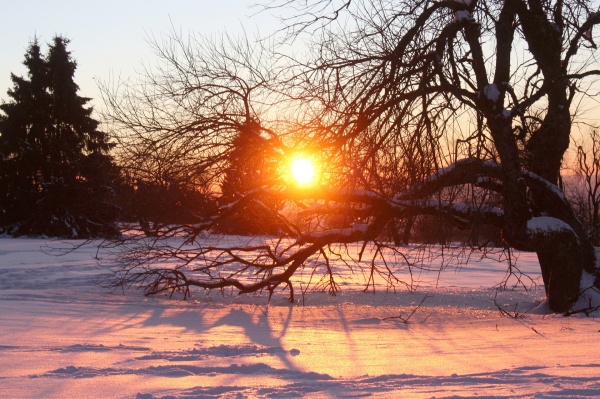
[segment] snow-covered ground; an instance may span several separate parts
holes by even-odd
[[[45,240],[0,238],[0,398],[227,398],[348,397],[443,398],[448,397],[511,398],[600,397],[600,323],[598,318],[579,315],[568,317],[548,313],[542,303],[544,296],[535,255],[521,252],[516,265],[533,279],[524,281],[530,290],[519,288],[497,292],[493,286],[503,281],[507,265],[472,255],[470,264],[446,268],[438,273],[423,273],[413,276],[415,290],[361,292],[362,274],[350,275],[339,269],[348,283],[336,297],[312,291],[292,305],[280,289],[269,303],[266,295],[238,296],[196,291],[190,301],[161,297],[147,298],[137,291],[111,292],[88,283],[110,266],[110,260],[95,261],[96,248],[90,245],[60,258],[44,254]],[[542,304],[519,319],[502,317],[493,298],[510,313],[518,302],[518,313]],[[394,317],[409,314],[428,293],[428,297],[407,324]]]

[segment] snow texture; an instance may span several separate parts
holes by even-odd
[[[453,171],[458,165],[465,164],[472,162],[479,162],[491,168],[500,168],[501,165],[492,161],[486,160],[478,160],[474,158],[465,158],[459,160],[445,168],[443,168],[434,173],[424,180],[422,184],[425,184],[437,181],[441,177]],[[545,185],[547,189],[553,193],[564,202],[567,202],[566,198],[560,188],[554,184],[535,174],[525,170],[521,170],[521,175]],[[394,199],[399,200],[404,196],[408,195],[413,191],[410,189],[399,194]]]
[[[419,245],[399,248],[413,264],[412,268],[391,262],[392,254],[386,253],[387,266],[398,269],[399,276],[413,284],[389,290],[385,279],[375,276],[376,294],[362,292],[369,275],[356,266],[350,271],[342,259],[330,261],[343,289],[334,296],[309,290],[292,305],[286,300],[287,291],[276,291],[269,303],[267,293],[239,297],[235,291],[213,292],[194,291],[192,300],[184,301],[166,296],[146,297],[134,290],[113,293],[89,284],[114,263],[101,251],[99,264],[94,258],[97,250],[92,244],[61,257],[49,256],[44,239],[0,239],[0,398],[132,398],[141,399],[337,397],[418,398],[482,397],[489,398],[600,397],[600,350],[597,344],[600,327],[598,319],[578,314],[568,317],[548,313],[535,254],[513,252],[514,269],[528,273],[519,277],[527,289],[512,275],[505,291],[491,288],[504,280],[507,268],[501,250],[485,254],[443,250],[447,257],[440,259],[441,248],[434,248],[427,258]],[[208,237],[207,243],[250,245],[247,237]],[[578,306],[599,305],[597,292],[589,289]],[[530,312],[517,319],[501,317],[493,299],[510,312]],[[315,278],[309,268],[294,277],[296,286]],[[346,258],[358,254],[360,243],[339,252]],[[399,316],[406,318],[428,293],[428,297],[406,324]],[[535,220],[534,226],[553,226],[554,221]],[[585,274],[581,283],[590,284],[594,277]],[[66,245],[55,241],[50,247]],[[361,264],[369,267],[371,259]],[[386,266],[378,258],[376,264]]]
[[[471,15],[469,11],[465,10],[459,10],[455,15],[452,21],[450,22],[455,23],[459,23],[465,21],[473,22],[474,20]]]
[[[526,176],[529,178],[545,185],[548,190],[552,192],[565,203],[568,202],[564,194],[560,188],[556,185],[533,173],[521,169],[521,174]]]
[[[556,232],[573,231],[571,227],[568,224],[561,220],[553,217],[541,216],[543,217],[535,217],[527,221],[527,228],[530,234],[546,234],[552,232]]]
[[[493,102],[499,101],[498,100],[500,96],[500,92],[496,84],[489,84],[484,87],[483,92],[486,98]]]

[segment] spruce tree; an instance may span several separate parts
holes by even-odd
[[[28,79],[11,75],[14,87],[7,92],[11,100],[0,105],[0,173],[0,231],[14,235],[44,235],[72,238],[86,238],[118,234],[115,223],[117,215],[117,207],[112,204],[113,188],[119,172],[108,152],[112,147],[106,134],[98,130],[99,123],[91,117],[92,108],[85,105],[91,100],[78,95],[78,88],[73,79],[77,65],[67,50],[68,39],[56,36],[50,45],[47,56],[43,57],[37,39],[29,46],[24,63],[28,70]]]
[[[221,185],[222,196],[220,200],[222,206],[240,199],[241,195],[245,194],[254,189],[275,187],[276,181],[276,160],[268,156],[262,142],[255,134],[261,130],[257,122],[251,121],[240,127],[238,134],[232,142],[232,149],[227,158],[227,165]],[[278,234],[280,230],[279,222],[273,218],[272,214],[264,209],[263,205],[275,210],[280,210],[280,204],[276,201],[264,198],[261,205],[253,202],[247,206],[243,213],[229,217],[216,226],[215,230],[221,233],[247,235],[270,234]]]

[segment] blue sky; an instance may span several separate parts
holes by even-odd
[[[78,64],[75,80],[80,87],[80,95],[95,98],[94,105],[100,106],[99,93],[95,79],[107,80],[111,74],[125,78],[134,74],[142,63],[153,63],[155,59],[147,43],[147,39],[150,34],[157,36],[170,30],[172,25],[178,30],[185,32],[191,31],[208,34],[221,31],[240,32],[242,24],[249,31],[276,29],[278,21],[265,12],[249,18],[259,10],[252,6],[258,0],[120,0],[87,1],[83,0],[24,0],[16,1],[0,0],[3,18],[0,29],[0,100],[8,100],[6,92],[12,85],[9,74],[24,75],[26,70],[22,63],[27,46],[35,34],[44,43],[49,42],[56,33],[71,38],[70,49]]]

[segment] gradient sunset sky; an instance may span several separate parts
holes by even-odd
[[[150,35],[158,37],[174,28],[184,33],[191,32],[206,34],[221,32],[240,33],[242,24],[247,32],[266,31],[277,27],[277,20],[266,12],[255,15],[260,9],[253,6],[258,0],[110,0],[96,1],[54,0],[24,0],[20,1],[2,1],[3,20],[0,28],[0,100],[8,101],[7,90],[12,87],[9,74],[24,75],[27,71],[22,64],[26,48],[36,34],[43,46],[43,52],[47,50],[46,45],[56,33],[68,37],[71,41],[69,48],[78,64],[75,80],[80,87],[80,95],[94,98],[93,105],[100,106],[100,97],[95,78],[105,82],[111,75],[126,78],[133,75],[142,63],[153,64],[156,60],[147,42]]]

